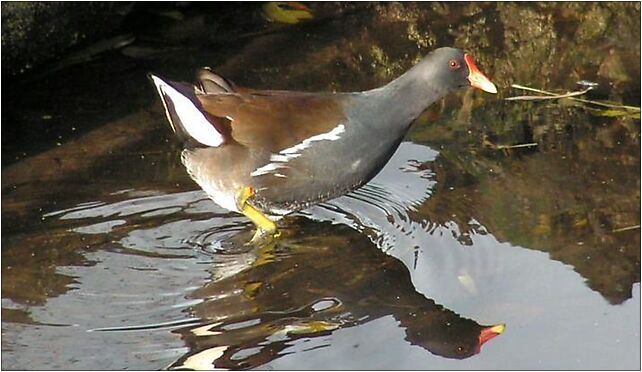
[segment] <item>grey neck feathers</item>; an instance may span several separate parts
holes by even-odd
[[[431,105],[446,95],[449,91],[443,84],[439,84],[439,78],[432,68],[424,60],[390,83],[380,88],[365,92],[366,99],[376,102],[377,107],[373,108],[379,116],[381,123],[397,126],[406,127]]]

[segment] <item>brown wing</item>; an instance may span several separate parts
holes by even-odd
[[[219,121],[228,121],[231,129],[231,137],[237,142],[251,148],[261,148],[275,153],[295,145],[313,136],[329,132],[338,125],[346,122],[343,106],[343,99],[341,94],[335,94],[276,91],[260,91],[238,88],[234,93],[197,95],[205,111]]]

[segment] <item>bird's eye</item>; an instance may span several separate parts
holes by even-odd
[[[456,60],[455,61],[454,59],[449,61],[449,67],[453,70],[458,69],[460,67],[460,63]]]

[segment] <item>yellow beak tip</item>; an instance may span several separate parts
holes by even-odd
[[[476,76],[474,76],[470,81],[471,86],[479,89],[484,91],[488,93],[496,94],[498,92],[497,88],[491,81],[484,77]]]
[[[502,334],[505,330],[506,327],[505,324],[499,324],[494,326],[490,329],[493,333]]]
[[[483,90],[485,91],[492,94],[497,94],[498,92],[498,91],[495,85],[491,83],[491,84]]]
[[[495,94],[498,92],[497,87],[489,80],[485,78],[481,79],[478,79],[474,80],[471,84],[472,86],[481,90],[488,93]]]

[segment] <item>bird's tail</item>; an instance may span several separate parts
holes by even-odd
[[[189,84],[173,82],[164,79],[150,73],[149,76],[155,86],[163,104],[167,118],[173,130],[182,142],[186,143],[195,141],[199,144],[213,147],[217,147],[224,143],[225,139],[221,125],[215,120],[218,118],[213,117],[206,112],[196,95],[195,87]]]

